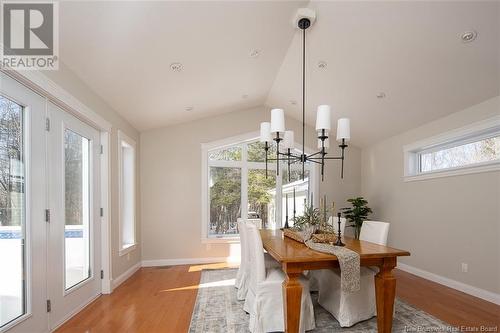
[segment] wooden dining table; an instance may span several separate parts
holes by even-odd
[[[302,287],[298,279],[304,271],[311,270],[339,268],[339,263],[336,256],[315,251],[310,249],[304,244],[284,236],[282,230],[260,230],[264,249],[276,260],[280,263],[283,271],[286,275],[283,285],[285,332],[290,333],[295,333],[299,331],[300,311]],[[408,251],[401,250],[347,237],[341,238],[348,249],[355,251],[360,255],[360,266],[377,266],[379,270],[374,279],[376,294],[377,322],[378,332],[384,333],[391,332],[392,326],[396,284],[396,279],[392,273],[397,264],[397,257],[411,255]]]

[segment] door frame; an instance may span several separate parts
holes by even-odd
[[[102,152],[100,162],[100,173],[101,206],[102,210],[101,223],[101,268],[103,272],[103,277],[101,280],[101,294],[109,294],[112,292],[112,280],[111,273],[112,269],[111,256],[111,216],[110,211],[111,207],[110,196],[111,181],[110,168],[110,139],[112,127],[110,123],[94,111],[81,102],[60,86],[38,71],[18,71],[2,68],[0,71],[21,83],[40,95],[72,115],[94,127],[100,132],[100,139],[102,148]]]

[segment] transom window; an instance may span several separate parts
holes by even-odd
[[[306,178],[301,180],[301,164],[292,164],[290,170],[290,181],[288,177],[288,167],[286,161],[280,161],[280,176],[276,177],[276,149],[273,145],[268,152],[268,167],[266,179],[266,170],[264,145],[255,138],[246,140],[242,139],[227,140],[231,143],[222,142],[203,145],[202,151],[204,164],[203,191],[203,231],[202,238],[215,240],[238,237],[237,222],[240,218],[254,219],[264,228],[278,228],[285,224],[286,195],[288,194],[289,206],[289,224],[293,226],[293,188],[295,188],[296,202],[296,214],[300,215],[303,210],[304,199],[308,198],[313,188],[313,184],[310,180],[314,169],[310,164],[306,164]]]
[[[406,180],[412,180],[479,172],[490,171],[500,169],[500,117],[495,117],[471,125],[448,132],[442,134],[405,147],[405,174]]]
[[[454,144],[449,147],[440,147],[419,153],[420,172],[429,172],[474,165],[475,164],[485,163],[500,160],[500,133],[480,139],[474,138],[472,142],[459,142]]]

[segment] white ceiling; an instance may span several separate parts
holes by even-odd
[[[107,102],[140,131],[260,105],[283,108],[291,116],[301,120],[301,34],[290,23],[297,8],[307,6],[316,9],[317,21],[308,31],[307,120],[313,126],[316,105],[331,104],[334,111],[333,118],[351,117],[353,143],[362,146],[470,106],[500,93],[500,2],[334,2],[320,1],[306,2],[284,1],[275,2],[253,1],[249,2],[62,2],[60,10],[60,44],[62,61]],[[473,29],[479,33],[475,42],[465,44],[460,41],[460,33]],[[172,72],[169,65],[180,61],[184,67],[183,72]],[[258,58],[249,57],[254,48],[262,51]],[[317,66],[318,61],[326,61],[327,69],[320,70]],[[383,100],[375,97],[380,91],[387,95]],[[194,107],[192,111],[184,111],[187,106]],[[291,105],[290,100],[298,101],[296,106]]]

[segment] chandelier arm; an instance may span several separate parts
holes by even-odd
[[[291,156],[291,163],[294,163],[301,160],[300,157]],[[268,158],[268,161],[277,161],[277,159],[275,158]],[[282,160],[281,158],[280,160]]]
[[[285,153],[279,152],[279,155],[285,156],[289,156],[295,158],[300,159],[300,156],[298,155],[296,155],[292,153]]]
[[[307,160],[310,162],[318,164],[321,164],[321,162],[316,160]]]
[[[321,159],[328,160],[340,160],[345,159],[341,156],[329,156],[331,157],[327,157],[321,158],[323,157],[318,157],[308,158],[308,160],[323,160]]]
[[[319,151],[312,154],[308,155],[307,154],[307,159],[312,158],[314,156],[318,155],[322,153],[322,151]]]

